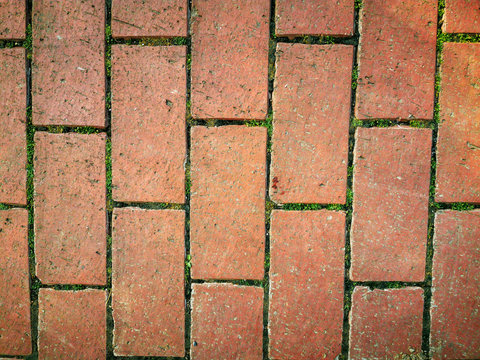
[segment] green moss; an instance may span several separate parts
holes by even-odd
[[[106,171],[106,180],[107,202],[107,211],[113,211],[114,203],[113,205],[112,192],[112,161],[111,156],[112,152],[111,147],[111,139],[107,137],[106,142],[106,149],[105,147],[106,153],[105,161]]]
[[[451,205],[451,209],[453,210],[464,211],[468,211],[476,209],[474,208],[476,207],[472,204],[468,203],[454,203],[452,204]]]
[[[26,33],[26,37],[24,42],[23,45],[27,53],[27,58],[30,59],[32,58],[33,47],[33,43],[32,28],[31,24],[28,24],[27,26]]]

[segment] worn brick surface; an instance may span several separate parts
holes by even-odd
[[[440,117],[437,147],[436,202],[471,202],[480,203],[480,85],[480,44],[464,44],[444,43],[443,60],[441,67],[441,89],[439,98],[440,110]]]
[[[184,167],[186,151],[185,106],[186,73],[185,69],[186,47],[146,47],[115,45],[113,49],[112,104],[112,152],[113,198],[118,201],[184,203],[185,173]]]
[[[17,40],[25,38],[26,20],[26,1],[22,0],[0,0],[0,40]]]
[[[345,36],[352,35],[353,31],[354,17],[354,0],[328,0],[324,1],[310,0],[277,0],[275,8],[276,34],[285,36],[306,35],[328,35]]]
[[[361,11],[360,22],[361,33],[359,47],[359,72],[355,113],[357,118],[364,119],[372,118],[405,119],[415,118],[420,119],[433,119],[434,89],[434,79],[436,58],[437,0],[394,0],[390,1],[376,0],[365,0]]]
[[[263,279],[264,270],[265,212],[266,162],[266,129],[262,127],[223,126],[218,128],[194,127],[191,132],[191,187],[190,236],[192,263],[192,277],[198,279]]]
[[[249,119],[265,119],[267,111],[268,87],[268,56],[269,20],[270,0],[239,0],[223,1],[193,0],[192,23],[192,115],[196,118]]]
[[[423,313],[423,289],[415,287],[409,287],[401,289],[370,290],[366,287],[356,287],[352,296],[352,308],[350,312],[350,338],[349,359],[392,359],[400,358],[401,354],[406,354],[410,355],[421,354]]]
[[[350,277],[356,281],[423,281],[425,269],[425,253],[427,238],[429,182],[430,176],[431,130],[400,127],[393,128],[358,128],[355,137],[353,193],[353,217],[351,235],[352,263]]]
[[[192,311],[191,344],[191,359],[196,360],[219,359],[239,359],[258,360],[262,359],[263,333],[263,289],[258,287],[227,284],[192,284]]]
[[[8,210],[0,210],[0,326],[0,354],[9,355],[26,355],[31,353],[31,337],[29,283],[28,236],[28,212],[24,209],[12,209]]]
[[[345,216],[344,212],[324,211],[280,211],[274,210],[272,214],[270,253],[269,349],[270,359],[313,359],[334,358],[341,353],[343,318],[343,294],[345,231]]]
[[[270,175],[270,196],[273,201],[281,203],[344,203],[346,193],[349,121],[350,113],[351,79],[353,56],[353,47],[342,45],[326,45],[278,44],[277,49],[276,72],[273,100],[274,122],[272,156],[272,165]]]
[[[101,134],[86,135],[73,133],[55,134],[36,132],[35,137],[35,176],[34,180],[35,192],[35,236],[36,274],[43,284],[91,284],[104,285],[106,280],[106,218],[105,161],[105,135]]]
[[[38,345],[38,356],[39,360],[48,359],[86,359],[106,359],[106,303],[107,299],[105,291],[91,289],[79,291],[62,291],[51,289],[40,289],[39,294]]]
[[[112,305],[115,324],[114,335],[114,354],[126,356],[136,355],[149,356],[184,356],[184,328],[185,324],[184,305],[184,234],[185,216],[183,211],[171,210],[149,210],[129,208],[114,209],[113,218],[113,257]]]
[[[187,11],[188,7],[187,0],[112,0],[112,33],[113,37],[164,37],[187,36]]]
[[[443,25],[443,31],[449,33],[480,33],[480,0],[445,0],[445,11]]]
[[[22,48],[0,49],[0,202],[3,203],[26,205],[26,162],[27,158],[26,153],[26,86],[25,63],[25,53]]]
[[[430,349],[432,359],[480,359],[480,313],[480,274],[479,270],[480,258],[480,210],[466,212],[452,211],[441,211],[436,214],[435,223],[433,266],[432,303],[430,309],[431,320]]]
[[[104,37],[105,29],[105,6],[103,0],[91,0],[62,2],[53,0],[34,0],[33,5],[33,68],[32,73],[33,121],[34,125],[56,125],[105,127],[105,62],[104,57],[105,41]]]

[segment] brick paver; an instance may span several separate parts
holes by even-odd
[[[104,34],[105,8],[103,0],[68,1],[64,2],[52,0],[34,0],[33,5],[33,67],[32,72],[33,124],[40,125],[92,126],[101,128],[105,126],[105,64],[104,53],[105,43]]]
[[[394,128],[358,128],[355,137],[353,193],[353,219],[351,233],[352,262],[350,276],[355,281],[424,281],[428,215],[428,202],[430,171],[431,143],[431,130],[400,127]]]
[[[434,79],[436,58],[435,54],[436,44],[437,0],[394,0],[390,1],[376,0],[364,0],[360,18],[361,33],[359,47],[359,72],[355,113],[357,118],[364,119],[374,118],[405,119],[415,118],[420,119],[432,119],[434,104]]]
[[[112,55],[113,59],[112,92],[112,152],[113,198],[118,201],[183,203],[185,196],[185,173],[184,166],[186,154],[186,132],[185,127],[186,47],[145,47],[121,45],[114,45]]]
[[[464,44],[444,43],[443,60],[441,67],[441,90],[439,98],[440,110],[440,118],[437,145],[436,201],[443,202],[469,202],[480,203],[480,65],[480,44]]]
[[[466,212],[452,211],[441,211],[436,214],[435,223],[433,266],[432,303],[430,308],[431,320],[430,347],[432,359],[480,359],[480,334],[478,330],[480,326],[480,275],[479,271],[480,255],[480,210]]]
[[[312,35],[326,35],[347,36],[353,34],[354,16],[354,0],[328,0],[324,1],[310,0],[277,0],[275,10],[276,34],[283,36]]]
[[[349,120],[350,114],[351,79],[353,56],[353,47],[342,45],[328,45],[278,44],[277,49],[276,74],[273,96],[274,126],[273,135],[272,164],[270,178],[270,196],[273,201],[281,203],[345,203],[347,177]]]
[[[263,279],[264,271],[266,157],[266,129],[261,127],[224,126],[215,128],[193,127],[191,137],[191,183],[190,236],[192,263],[192,277],[198,279]]]
[[[263,333],[263,289],[258,287],[227,284],[192,284],[192,299],[191,356],[192,360],[223,359],[239,359],[258,360],[262,359]]]
[[[25,63],[25,53],[23,49],[17,48],[0,50],[0,203],[26,205],[26,162],[27,158],[26,153],[26,86]]]
[[[280,211],[274,210],[272,214],[270,248],[270,290],[269,313],[269,353],[271,359],[313,359],[334,358],[341,353],[343,318],[343,295],[345,230],[345,213],[330,211]]]
[[[270,0],[240,0],[224,1],[193,0],[192,21],[192,114],[194,118],[249,119],[265,119],[267,112],[268,88],[268,49]]]
[[[29,281],[28,238],[28,212],[24,209],[12,209],[8,210],[0,210],[0,326],[0,354],[9,355],[25,355],[30,354],[32,349],[31,342],[30,308]]]
[[[142,37],[164,37],[187,36],[187,13],[188,5],[187,0],[164,0],[160,1],[154,0],[112,0],[112,33],[113,37],[125,37],[129,38]]]
[[[184,305],[185,301],[184,290],[184,232],[185,216],[183,211],[173,210],[149,210],[130,208],[114,209],[113,216],[113,258],[112,305],[115,324],[114,335],[114,355],[129,356],[135,355],[148,356],[184,356],[184,328],[185,324]]]
[[[34,181],[35,191],[35,238],[36,272],[38,278],[45,284],[87,284],[104,285],[106,280],[106,239],[105,134],[84,135],[71,133],[63,134],[52,134],[38,131],[35,135],[35,177]]]
[[[421,354],[424,299],[423,298],[423,289],[416,287],[409,287],[401,289],[370,290],[366,287],[356,287],[352,296],[352,308],[350,312],[350,338],[349,359],[400,359],[402,354],[407,355]]]
[[[25,38],[26,20],[26,0],[0,0],[0,40],[17,40]]]
[[[77,359],[105,359],[106,355],[106,304],[107,296],[104,290],[61,291],[52,289],[40,289],[39,294],[38,345],[38,359],[69,359],[73,356]]]
[[[477,0],[445,0],[445,11],[443,25],[443,31],[449,33],[480,33],[480,2]]]

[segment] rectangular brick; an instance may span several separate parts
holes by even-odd
[[[193,284],[191,305],[192,309],[191,347],[191,358],[197,360],[222,359],[238,359],[259,360],[263,358],[262,352],[263,342],[263,289],[258,287],[233,285],[228,284]]]
[[[435,223],[433,266],[432,302],[430,309],[431,324],[430,341],[430,355],[433,360],[440,359],[480,359],[480,274],[479,270],[480,258],[480,210],[472,211],[441,211],[436,214]]]
[[[264,119],[267,113],[268,97],[268,56],[270,0],[241,0],[223,1],[193,0],[192,21],[192,114],[194,118],[245,119]]]
[[[272,214],[270,253],[269,349],[270,359],[332,359],[341,354],[343,319],[345,224],[345,213],[330,211],[282,211],[274,210]]]
[[[282,36],[317,35],[323,35],[346,36],[353,34],[354,16],[354,0],[325,0],[321,1],[315,0],[276,0],[275,15],[276,34]]]
[[[112,0],[112,33],[113,37],[125,37],[129,38],[150,37],[164,37],[187,36],[187,16],[188,4],[186,0]]]
[[[38,359],[70,359],[74,353],[75,359],[106,359],[106,292],[102,290],[91,289],[79,291],[66,291],[50,289],[40,289],[39,293],[38,346]]]
[[[114,209],[113,216],[113,241],[112,260],[113,264],[112,293],[112,303],[114,323],[114,353],[118,356],[184,356],[185,307],[184,284],[184,237],[185,215],[183,211],[171,210],[149,210],[130,208]]]
[[[480,0],[445,0],[445,11],[443,25],[443,31],[447,33],[480,33]]]
[[[480,44],[466,43],[445,43],[443,51],[443,61],[441,65],[441,89],[439,98],[440,116],[437,145],[436,202],[467,202],[480,203],[480,80]]]
[[[33,5],[33,56],[32,71],[33,125],[93,126],[101,128],[105,127],[105,60],[104,56],[105,48],[105,7],[104,0],[61,1],[47,0],[34,0]]]
[[[105,134],[88,135],[72,133],[56,134],[37,132],[35,136],[35,177],[34,181],[35,193],[35,245],[37,277],[45,284],[71,284],[104,285],[106,280],[106,205]]]
[[[118,201],[135,202],[156,202],[183,203],[185,198],[185,173],[184,166],[186,155],[186,124],[185,120],[186,102],[186,46],[144,47],[121,45],[113,45],[112,50],[112,152],[113,198]]]
[[[350,312],[350,338],[349,359],[355,360],[372,359],[401,359],[402,355],[415,358],[418,353],[422,359],[422,336],[424,299],[423,298],[423,289],[416,287],[409,287],[398,289],[379,289],[371,290],[367,287],[356,287],[353,292],[352,299],[352,308]]]
[[[352,261],[350,276],[353,281],[424,281],[428,217],[428,203],[432,133],[430,129],[421,129],[401,127],[393,128],[358,128],[355,137],[353,192],[353,216],[351,234]]]
[[[360,13],[360,25],[361,33],[358,52],[359,73],[356,99],[355,116],[360,119],[376,118],[405,120],[414,118],[419,119],[432,119],[434,106],[434,88],[436,57],[437,7],[437,0],[393,0],[389,1],[377,0],[364,0],[362,9]]]
[[[28,236],[28,213],[26,209],[11,209],[9,210],[0,210],[0,325],[0,354],[9,355],[28,355],[32,352],[31,335],[30,312],[29,271]]]
[[[26,0],[0,0],[0,40],[20,40],[25,38],[26,22]]]
[[[353,57],[353,47],[342,45],[319,45],[285,44],[279,43],[277,48],[276,73],[273,96],[273,113],[274,119],[272,157],[272,163],[270,177],[270,196],[273,201],[280,203],[345,203],[347,175],[349,122],[350,114],[351,80]]]
[[[25,52],[23,48],[0,49],[0,203],[26,205],[26,163],[27,159],[26,150],[26,83],[25,60]]]
[[[263,279],[264,273],[265,215],[266,161],[266,129],[262,127],[227,126],[211,128],[197,126],[191,129],[191,189],[190,236],[192,263],[192,277],[196,279]]]

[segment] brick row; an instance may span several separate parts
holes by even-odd
[[[445,0],[445,11],[442,28],[444,32],[451,33],[480,33],[480,3],[476,0]]]
[[[2,0],[0,4],[0,40],[21,40],[25,38],[26,22],[26,0],[17,0],[13,1],[9,0]]]

